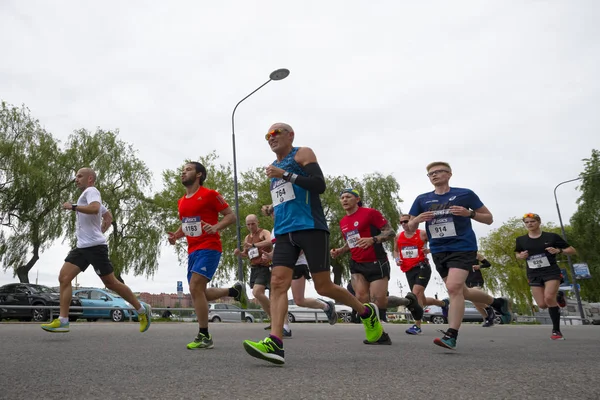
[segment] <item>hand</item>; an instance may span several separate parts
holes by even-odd
[[[266,167],[266,173],[269,178],[282,178],[285,171],[283,169],[276,167],[272,165],[270,165]]]
[[[244,250],[246,251],[250,248],[254,246],[251,243],[245,242],[244,241],[243,246]]]
[[[480,270],[480,265],[473,265],[472,267],[473,271]]]
[[[239,256],[241,253],[241,251],[237,248],[234,249],[234,254],[235,256]]]
[[[430,221],[434,218],[434,214],[432,211],[429,211],[422,213],[416,217],[416,219],[419,223],[423,222]]]
[[[527,259],[529,256],[528,251],[523,251],[517,254],[517,258],[522,259]]]
[[[203,221],[202,222],[202,228],[205,233],[210,234],[214,234],[218,233],[217,225],[211,225]]]
[[[333,248],[335,249],[331,249],[330,254],[331,258],[334,259],[340,256],[341,254],[341,249]]]
[[[552,247],[548,247],[544,249],[551,254],[557,254],[561,253],[561,249],[559,249]]]
[[[357,247],[361,248],[362,249],[366,249],[374,245],[374,240],[372,237],[368,237],[366,238],[362,238],[358,239],[357,243]]]
[[[263,253],[261,257],[262,260],[266,262],[267,261],[271,261],[273,256],[273,253]]]
[[[70,202],[67,202],[63,203],[62,208],[65,210],[67,210],[71,211],[72,209],[72,204],[74,204]]]
[[[402,264],[402,259],[399,257],[397,257],[396,260],[396,265],[400,267]]]
[[[452,215],[466,217],[470,217],[471,214],[470,210],[464,207],[460,206],[452,206],[449,208]]]
[[[431,253],[431,250],[429,248],[425,248],[424,250],[423,248],[423,254],[426,255]]]
[[[171,245],[175,245],[176,242],[178,238],[174,232],[168,232],[168,240]]]

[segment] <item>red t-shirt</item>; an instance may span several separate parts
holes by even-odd
[[[350,249],[352,259],[359,263],[374,262],[380,260],[387,260],[387,255],[382,245],[378,243],[366,249],[362,249],[356,246],[356,241],[361,238],[367,238],[375,236],[381,233],[380,229],[388,223],[379,211],[371,208],[362,207],[358,207],[358,210],[353,214],[344,216],[340,221],[340,228],[345,239]]]
[[[182,223],[182,230],[186,237],[188,244],[188,253],[204,249],[216,250],[222,253],[222,246],[219,233],[213,234],[208,234],[202,231],[201,220],[211,225],[218,223],[219,218],[218,213],[230,206],[227,203],[218,192],[201,186],[195,194],[188,198],[184,195],[178,202],[179,217]]]
[[[421,238],[420,231],[418,228],[412,237],[408,238],[405,236],[405,232],[401,232],[397,239],[397,247],[400,259],[402,260],[401,269],[402,272],[407,272],[425,260],[425,254],[422,252],[425,244]]]

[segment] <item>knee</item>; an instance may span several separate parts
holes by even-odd
[[[283,291],[283,290],[287,291],[289,287],[289,283],[287,281],[283,276],[273,274],[271,278],[270,287],[271,287],[271,291]]]
[[[71,279],[68,275],[64,273],[60,273],[59,276],[59,282],[60,286],[66,286],[71,285],[72,280]]]
[[[464,284],[460,283],[455,283],[457,284],[451,283],[453,284],[447,284],[448,295],[453,296],[464,295]]]
[[[259,298],[264,296],[265,294],[265,290],[261,287],[259,287],[255,285],[252,289],[252,293],[255,298]]]
[[[556,297],[549,296],[545,295],[547,296],[544,296],[544,302],[546,305],[550,305],[556,303]]]
[[[294,295],[293,297],[294,303],[295,304],[299,306],[304,306],[305,297],[303,296],[298,295]]]
[[[331,297],[327,295],[330,294],[333,284],[331,281],[323,280],[325,281],[315,282],[315,289],[319,295]]]

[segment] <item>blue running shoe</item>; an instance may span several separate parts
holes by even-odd
[[[286,338],[291,338],[292,336],[292,332],[290,328],[289,330],[284,328],[283,331],[283,337]]]
[[[410,335],[418,335],[422,334],[422,332],[421,328],[416,325],[413,325],[413,326],[406,330],[405,332]]]
[[[441,300],[446,304],[441,307],[443,316],[446,320],[448,319],[448,315],[449,307],[450,302],[448,298]]]
[[[437,346],[443,347],[447,349],[455,350],[456,346],[456,338],[452,337],[449,337],[446,333],[442,338],[438,338],[434,339],[434,344],[439,345]]]

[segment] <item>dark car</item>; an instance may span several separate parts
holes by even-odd
[[[3,306],[59,306],[59,294],[56,290],[45,286],[25,283],[13,283],[0,287],[0,320],[5,318],[10,319],[15,319],[23,321],[34,321],[39,322],[49,320],[50,314],[50,309],[32,308],[3,308]],[[75,321],[78,317],[82,315],[82,310],[70,310],[69,317],[70,321]],[[74,296],[71,302],[71,306],[81,306],[81,302]],[[53,312],[53,316],[58,316],[58,309]]]

